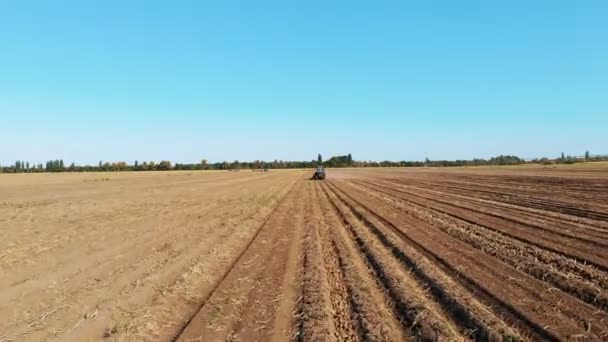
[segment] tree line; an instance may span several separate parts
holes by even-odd
[[[248,161],[226,161],[210,163],[205,159],[195,163],[173,163],[167,160],[135,162],[131,164],[123,161],[113,162],[99,161],[98,165],[75,165],[75,163],[65,164],[62,159],[50,160],[44,164],[35,164],[28,161],[16,161],[13,165],[5,166],[0,165],[0,173],[26,173],[49,172],[94,172],[117,171],[158,171],[181,170],[234,170],[249,169],[254,170],[281,169],[295,169],[310,168],[321,166],[333,168],[348,167],[443,167],[466,166],[500,165],[539,164],[570,164],[588,161],[608,161],[608,155],[598,155],[592,156],[588,150],[583,156],[567,156],[563,153],[555,159],[543,158],[528,160],[512,155],[502,155],[486,159],[458,160],[431,160],[427,158],[423,161],[358,161],[353,159],[351,154],[334,156],[324,161],[320,153],[316,160],[304,161],[285,161],[281,160],[267,161],[262,160]]]
[[[251,169],[253,170],[311,168],[317,165],[317,161],[289,161],[277,160],[271,161],[257,160],[248,162],[235,160],[210,163],[204,159],[197,163],[173,163],[167,160],[158,161],[134,161],[131,165],[124,161],[110,162],[99,161],[98,165],[76,165],[72,163],[68,165],[61,159],[47,161],[46,164],[31,164],[25,161],[16,161],[13,165],[5,166],[0,165],[0,173],[27,173],[50,172],[94,172],[117,171],[158,171],[181,170],[230,170]]]

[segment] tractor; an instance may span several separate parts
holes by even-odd
[[[323,167],[321,166],[317,166],[314,173],[312,177],[312,180],[324,180],[325,178],[325,171]]]

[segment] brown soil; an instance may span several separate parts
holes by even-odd
[[[0,340],[213,341],[528,341],[608,340],[608,172],[603,169],[512,169],[397,170],[329,170],[326,181],[310,181],[308,171],[274,171],[267,173],[190,172],[56,175],[4,175],[0,176]]]

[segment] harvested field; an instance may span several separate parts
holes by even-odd
[[[608,341],[608,167],[592,168],[525,169],[519,168],[328,170],[326,181],[308,181],[311,171],[288,171],[224,173],[195,172],[35,175],[0,175],[0,341],[23,340],[226,341],[463,341],[467,340],[490,341]]]

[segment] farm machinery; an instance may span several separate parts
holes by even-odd
[[[325,176],[325,171],[323,167],[321,166],[317,166],[314,173],[312,177],[312,180],[324,180],[326,175]]]

